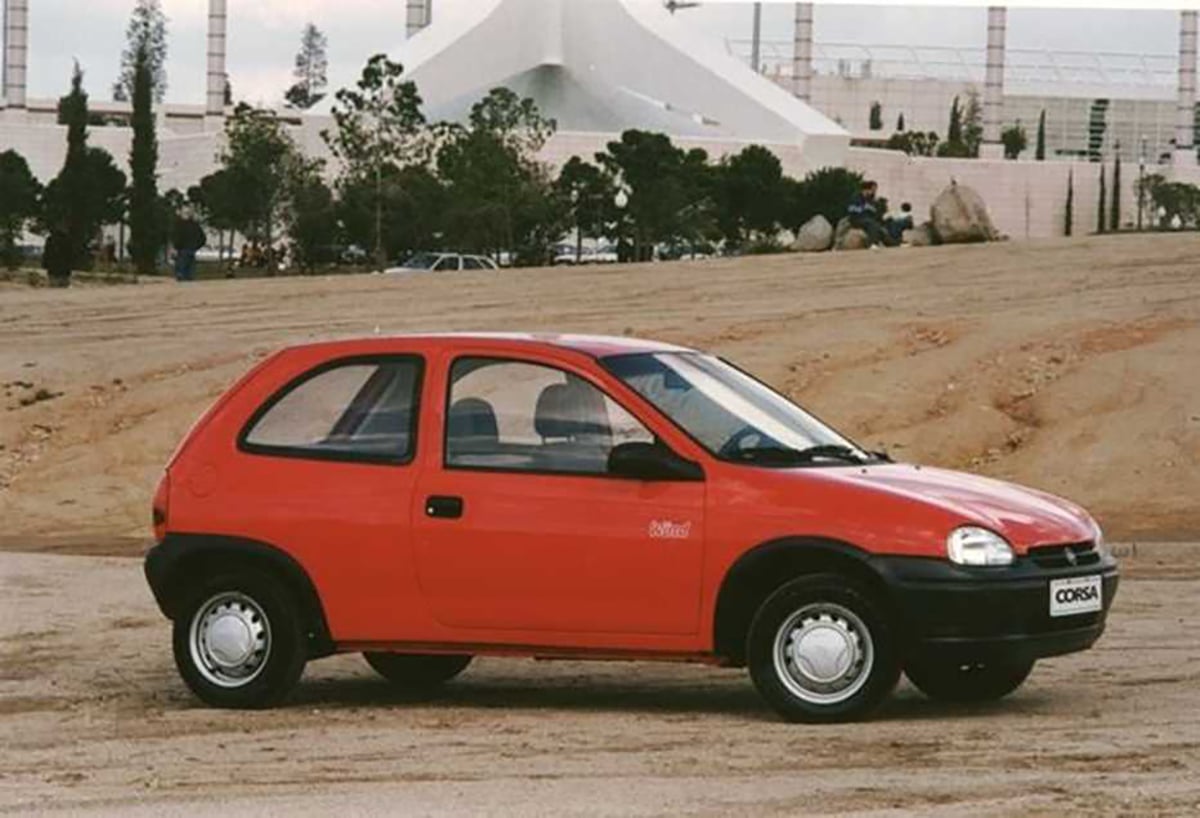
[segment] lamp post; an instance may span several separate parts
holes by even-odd
[[[618,255],[620,258],[621,252],[621,245],[624,244],[628,247],[624,234],[626,227],[626,209],[629,202],[629,198],[628,194],[624,188],[619,188],[614,198],[613,203],[617,211],[618,216],[617,220],[618,242]],[[639,252],[638,251],[635,240],[635,253]],[[640,258],[635,258],[634,261],[640,261]]]
[[[575,223],[576,236],[575,257],[575,262],[576,266],[580,266],[582,259],[582,243],[583,239],[579,206],[581,196],[578,188],[573,188],[570,196]]]

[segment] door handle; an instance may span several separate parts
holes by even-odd
[[[425,507],[426,515],[431,518],[448,519],[459,519],[463,516],[464,508],[464,502],[461,497],[445,496],[431,496],[426,501]]]

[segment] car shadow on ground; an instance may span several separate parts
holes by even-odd
[[[318,680],[302,682],[288,701],[288,705],[334,707],[411,706],[425,708],[479,709],[562,710],[581,712],[623,712],[656,713],[665,715],[710,713],[754,717],[769,716],[769,711],[749,684],[680,685],[649,682],[636,684],[604,680],[546,679],[542,680],[460,679],[430,693],[407,692],[384,681],[368,678],[360,679]]]
[[[411,707],[425,709],[534,710],[559,710],[580,713],[632,713],[670,716],[683,714],[729,716],[759,721],[779,721],[777,717],[761,699],[747,677],[724,675],[707,680],[649,679],[636,681],[575,676],[519,679],[489,675],[472,677],[469,673],[433,692],[420,694],[403,690],[374,677],[307,679],[299,685],[285,706],[334,708]],[[872,721],[918,721],[989,717],[1024,717],[1054,713],[1056,697],[1043,691],[1021,691],[1001,701],[969,704],[929,700],[903,682],[867,720]]]

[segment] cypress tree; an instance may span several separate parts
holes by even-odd
[[[1072,236],[1073,232],[1073,201],[1074,197],[1073,178],[1073,167],[1069,172],[1067,197],[1066,202],[1065,214],[1064,235],[1068,237]]]
[[[1117,148],[1118,152],[1115,159],[1112,184],[1113,187],[1112,192],[1110,214],[1110,228],[1112,232],[1117,232],[1120,228],[1120,207],[1121,185],[1121,161],[1118,143]]]
[[[1046,135],[1045,131],[1046,119],[1046,111],[1042,108],[1039,119],[1036,142],[1036,161],[1044,161],[1046,154]]]
[[[1107,202],[1106,179],[1105,166],[1101,162],[1100,172],[1099,195],[1098,218],[1098,233],[1105,233],[1107,230],[1106,207]]]
[[[89,182],[87,157],[88,151],[88,97],[83,88],[83,72],[76,61],[72,75],[71,92],[59,101],[59,121],[67,126],[67,151],[63,166],[53,184],[53,192],[47,204],[47,218],[49,233],[46,252],[48,257],[46,264],[51,283],[57,286],[69,286],[71,271],[85,264],[90,237],[88,231]]]
[[[905,116],[903,112],[901,112],[898,117],[896,127],[896,132],[903,133],[906,129],[906,125]]]
[[[869,112],[869,129],[873,131],[883,130],[882,106],[880,102],[876,101],[871,104]]]
[[[132,129],[133,137],[130,158],[132,181],[129,197],[130,249],[138,275],[152,275],[155,270],[156,260],[162,243],[157,208],[158,197],[157,174],[158,149],[153,110],[153,73],[148,50],[144,44],[136,51],[134,68]]]
[[[959,105],[959,98],[956,96],[953,101],[950,116],[947,138],[947,142],[954,145],[963,145],[962,114]]]

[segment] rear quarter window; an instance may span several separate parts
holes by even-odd
[[[242,433],[239,446],[250,453],[332,460],[402,463],[410,461],[414,453],[422,366],[420,359],[406,358],[358,359],[325,364],[294,381],[260,407]]]

